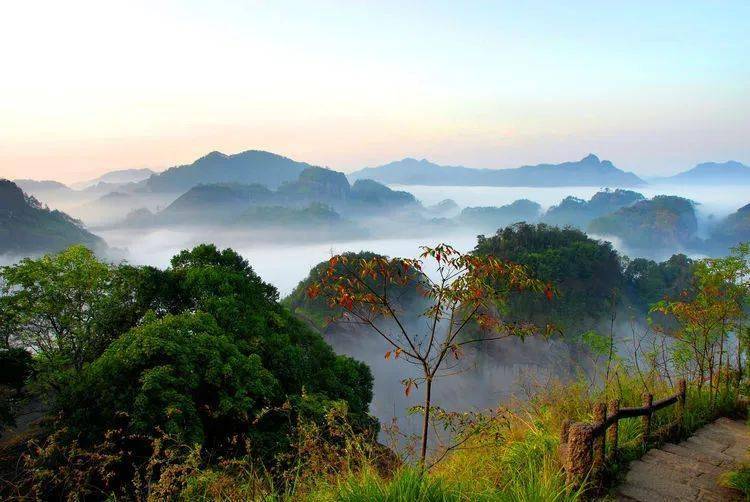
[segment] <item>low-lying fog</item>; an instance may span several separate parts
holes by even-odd
[[[388,185],[395,190],[404,190],[410,192],[426,206],[434,204],[448,198],[453,199],[460,207],[473,206],[502,206],[523,198],[539,203],[545,210],[558,203],[567,196],[572,196],[587,200],[605,187],[583,187],[579,186],[565,187],[520,187],[452,186],[448,187],[413,185]],[[699,203],[698,212],[706,216],[713,215],[717,217],[725,216],[750,202],[747,186],[737,185],[701,186],[659,184],[628,189],[641,193],[648,199],[656,195],[673,195],[687,198]]]
[[[251,232],[237,232],[214,229],[193,230],[186,228],[176,229],[157,229],[153,230],[135,229],[100,231],[99,235],[111,246],[123,250],[125,259],[133,264],[166,267],[171,257],[181,250],[205,242],[211,242],[222,248],[231,247],[242,254],[261,277],[275,286],[282,297],[288,295],[300,281],[304,279],[314,266],[336,254],[352,251],[370,251],[394,257],[416,257],[420,251],[419,246],[437,244],[445,240],[462,252],[472,251],[476,243],[476,235],[464,233],[452,233],[446,236],[435,236],[431,238],[396,238],[292,244],[286,238],[283,244],[275,244],[267,239],[257,242]]]
[[[250,228],[242,231],[217,228],[94,229],[111,247],[120,249],[117,255],[134,264],[166,267],[171,257],[179,251],[203,242],[212,242],[221,247],[232,247],[243,255],[262,278],[276,286],[282,298],[306,277],[312,267],[336,253],[366,250],[392,256],[415,257],[419,252],[419,246],[447,242],[464,252],[471,251],[476,243],[476,232],[449,226],[430,228],[403,229],[399,232],[390,232],[387,221],[374,230],[373,235],[399,235],[399,237],[341,240],[331,240],[318,235],[314,243],[301,234],[287,233],[282,240],[276,240],[267,233],[259,235]],[[533,342],[523,348],[516,344],[504,345],[503,352],[510,356],[487,359],[458,378],[449,379],[436,389],[436,403],[452,410],[463,410],[493,407],[517,390],[518,378],[543,378],[550,372],[558,371],[541,360],[556,352],[558,361],[553,366],[559,368],[566,351],[565,347],[543,348]],[[331,336],[328,332],[327,337],[336,349],[365,361],[372,367],[375,377],[375,395],[371,411],[385,424],[395,416],[408,431],[415,431],[416,419],[407,415],[408,407],[421,403],[421,393],[417,392],[406,398],[399,382],[410,371],[399,362],[384,360],[385,344],[372,333],[359,333],[353,338]],[[560,187],[552,188],[391,186],[412,193],[427,207],[450,197],[460,206],[502,206],[523,197],[539,203],[546,209],[570,195],[589,200],[601,187]],[[661,194],[678,195],[698,202],[697,213],[703,225],[711,219],[723,217],[749,202],[745,187],[726,186],[715,187],[650,186],[636,189],[647,197]],[[12,261],[17,257],[0,257],[0,264]],[[530,353],[536,357],[524,357]]]
[[[282,297],[290,292],[308,273],[314,265],[336,253],[366,250],[392,256],[415,257],[419,251],[419,246],[447,242],[464,252],[472,250],[476,243],[476,232],[455,228],[426,233],[415,228],[413,233],[401,231],[400,237],[344,240],[319,240],[296,243],[287,237],[280,243],[268,238],[258,239],[251,230],[239,232],[214,228],[138,229],[95,230],[110,246],[124,250],[123,257],[134,264],[145,264],[164,267],[178,250],[203,242],[212,242],[222,247],[231,247],[241,252],[261,277],[277,287]],[[545,210],[568,196],[590,199],[601,187],[468,187],[402,186],[392,185],[391,188],[410,191],[427,207],[448,198],[453,199],[460,206],[501,206],[522,198],[527,198],[541,204]],[[697,213],[703,227],[712,218],[723,217],[749,202],[746,187],[730,186],[698,187],[659,185],[634,189],[649,197],[660,194],[678,195],[698,202]],[[627,254],[628,250],[613,242],[616,247]]]

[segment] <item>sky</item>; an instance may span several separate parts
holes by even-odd
[[[746,1],[497,1],[493,2],[341,1],[75,1],[0,0],[0,177],[82,181],[109,170],[133,167],[163,168],[190,162],[212,150],[230,153],[259,148],[346,172],[411,156],[446,164],[496,168],[578,159],[592,152],[622,168],[645,176],[675,173],[703,161],[750,160],[750,3]]]

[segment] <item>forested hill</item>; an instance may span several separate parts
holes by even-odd
[[[621,187],[646,185],[644,181],[634,174],[617,168],[609,160],[600,160],[596,155],[590,154],[581,160],[556,164],[544,164],[524,166],[511,169],[477,169],[458,166],[441,166],[428,161],[409,158],[381,166],[362,169],[351,174],[350,179],[370,179],[389,184],[455,186],[615,186]]]
[[[227,155],[217,151],[212,152],[190,164],[173,167],[159,174],[155,174],[140,184],[142,188],[149,191],[159,192],[182,193],[200,184],[224,183],[261,184],[271,188],[276,188],[283,183],[296,180],[305,168],[312,167],[311,165],[268,152],[255,150],[251,150],[232,155]]]
[[[0,254],[32,254],[46,252],[57,252],[73,244],[83,244],[94,249],[101,249],[107,246],[102,239],[89,232],[76,220],[61,211],[47,209],[36,199],[27,195],[14,183],[8,180],[0,179]]]

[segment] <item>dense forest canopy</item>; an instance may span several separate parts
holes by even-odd
[[[86,247],[72,247],[59,254],[2,268],[3,320],[13,324],[6,338],[9,344],[34,350],[35,386],[46,391],[51,409],[60,414],[52,426],[59,441],[94,449],[106,442],[111,430],[118,429],[145,439],[165,434],[176,441],[201,444],[213,455],[252,454],[270,465],[278,461],[294,440],[296,416],[319,421],[338,402],[344,403],[352,423],[360,429],[376,430],[376,424],[367,413],[372,394],[372,377],[368,367],[345,356],[336,355],[323,339],[279,304],[277,290],[260,279],[245,260],[232,250],[203,245],[176,254],[167,270],[100,263]]]

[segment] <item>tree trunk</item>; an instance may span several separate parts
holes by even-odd
[[[425,397],[425,408],[423,420],[420,456],[420,465],[424,468],[426,459],[429,422],[431,407],[431,395],[432,379],[428,377],[426,380]]]

